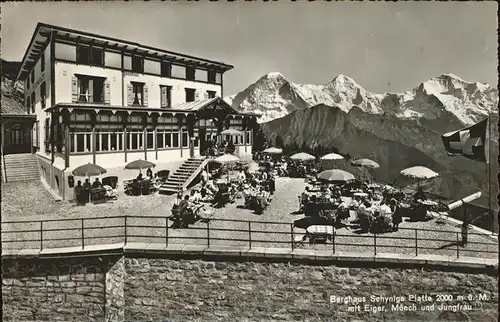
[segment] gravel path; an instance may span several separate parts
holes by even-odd
[[[137,216],[127,218],[127,242],[152,242],[165,243],[168,232],[169,243],[198,244],[207,245],[207,226],[209,225],[210,245],[227,245],[250,246],[248,239],[252,239],[251,247],[290,247],[292,236],[292,223],[304,215],[295,213],[298,209],[298,195],[304,190],[305,182],[301,179],[278,178],[276,182],[277,189],[271,204],[262,215],[256,215],[251,210],[241,209],[242,199],[221,209],[216,209],[210,224],[199,222],[187,229],[167,229],[165,216],[169,215],[174,196],[155,195],[135,197],[123,195],[117,200],[102,204],[79,207],[67,202],[55,202],[40,183],[10,183],[2,186],[2,221],[29,221],[21,224],[2,224],[3,231],[25,229],[25,233],[5,234],[3,248],[40,248],[40,220],[57,219],[71,219],[64,222],[44,222],[43,229],[58,229],[43,233],[43,247],[81,246],[81,234],[82,218],[98,218],[84,220],[86,245],[108,243],[123,242],[125,220],[122,216]],[[417,247],[426,247],[431,249],[419,249],[418,254],[438,254],[450,256],[457,256],[457,231],[460,239],[460,227],[451,224],[439,225],[433,220],[425,222],[402,222],[398,231],[375,236],[370,233],[359,234],[354,230],[343,228],[336,231],[335,246],[336,251],[374,252],[376,247],[378,253],[396,253],[415,254],[415,229],[422,229],[417,232]],[[498,248],[496,242],[481,235],[475,235],[470,232],[468,245],[464,247],[459,246],[460,256],[497,257]],[[303,247],[329,250],[333,248],[332,244],[327,245],[306,245]],[[6,240],[22,239],[33,240],[20,243],[5,243]],[[294,234],[300,234],[305,230],[294,228]],[[52,238],[68,238],[63,241],[53,241]],[[238,220],[243,222],[223,221],[221,219]],[[442,232],[424,231],[428,229],[436,229]],[[215,211],[207,206],[208,212]],[[488,250],[493,253],[481,253]]]

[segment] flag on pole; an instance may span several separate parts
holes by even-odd
[[[487,132],[488,132],[488,118],[469,127],[459,130],[447,133],[442,135],[443,144],[448,155],[453,156],[463,156],[470,159],[482,162],[489,163],[489,152]]]

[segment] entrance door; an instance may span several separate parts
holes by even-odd
[[[15,124],[6,125],[5,129],[4,154],[25,153],[31,153],[32,142],[31,141],[31,129],[28,129],[26,125],[18,123],[13,123]]]

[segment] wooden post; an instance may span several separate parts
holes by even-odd
[[[456,244],[457,258],[459,258],[459,236],[457,231],[456,233]]]
[[[374,233],[374,255],[377,255],[376,240],[376,233]]]
[[[294,223],[290,224],[291,234],[291,248],[293,252],[294,249],[294,237],[293,224]]]
[[[207,232],[207,246],[210,247],[210,229],[209,225],[210,221],[208,219],[206,228]]]

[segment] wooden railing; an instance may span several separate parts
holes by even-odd
[[[298,233],[292,223],[217,219],[212,219],[185,229],[174,229],[169,226],[169,217],[120,216],[74,219],[61,219],[34,221],[16,221],[2,222],[2,249],[50,249],[74,246],[84,250],[92,245],[138,242],[153,243],[168,247],[169,243],[182,244],[211,245],[261,247],[279,247],[293,250],[297,247],[311,247],[296,238]],[[334,255],[336,251],[372,252],[376,254],[388,249],[392,253],[401,253],[417,255],[424,253],[431,254],[444,254],[459,257],[463,254],[470,256],[486,255],[492,257],[499,253],[497,243],[488,239],[487,235],[469,232],[467,248],[462,247],[460,232],[447,230],[399,228],[404,237],[385,234],[348,234],[334,233],[331,239],[320,245],[310,245],[316,247],[321,247],[325,250],[331,250]],[[444,237],[442,238],[428,238],[430,232]],[[476,236],[484,237],[484,241],[470,240],[480,238]]]

